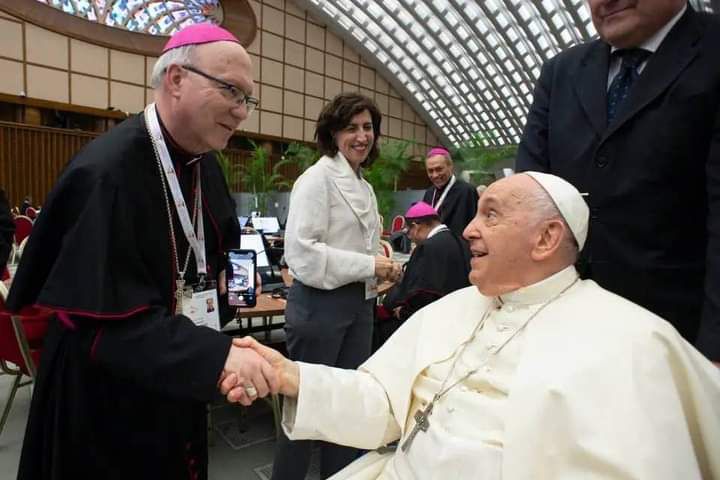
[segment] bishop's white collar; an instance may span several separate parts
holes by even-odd
[[[530,305],[543,303],[553,298],[577,280],[579,276],[573,265],[572,265],[536,283],[502,295],[496,299],[500,305],[506,304],[525,305]]]

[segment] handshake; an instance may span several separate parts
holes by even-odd
[[[299,381],[299,370],[297,364],[291,361],[275,350],[261,344],[251,337],[234,338],[218,385],[221,392],[232,403],[239,403],[248,407],[258,398],[263,398],[269,394],[280,394],[291,397],[296,397],[298,393]]]
[[[392,261],[390,258],[378,254],[375,258],[375,276],[382,281],[398,282],[402,275],[402,269],[400,264]]]

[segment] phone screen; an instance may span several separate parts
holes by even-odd
[[[256,305],[256,253],[252,250],[230,250],[228,257],[229,268],[226,277],[228,296],[228,304],[231,306],[246,307],[252,307]]]

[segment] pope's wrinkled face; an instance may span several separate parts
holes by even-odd
[[[439,189],[446,185],[450,179],[453,173],[452,163],[448,159],[448,158],[442,155],[433,155],[435,156],[428,157],[425,162],[427,175],[434,186]]]
[[[687,0],[588,0],[593,23],[601,37],[610,44],[618,48],[626,48],[637,47],[659,30],[684,6]]]
[[[179,106],[182,112],[183,123],[181,126],[184,139],[176,139],[184,145],[192,145],[193,153],[224,149],[237,128],[248,116],[247,106],[222,84],[191,71],[183,70],[184,75]],[[219,79],[236,87],[235,93],[242,92],[250,96],[253,91],[253,80],[250,59],[242,46],[233,42],[217,42],[198,46],[195,52],[192,67],[208,75]]]
[[[372,148],[374,141],[374,132],[371,114],[367,109],[351,117],[350,123],[335,134],[335,141],[338,149],[356,172],[360,166],[367,158]]]
[[[471,271],[469,277],[471,283],[476,286],[481,293],[488,296],[497,296],[524,287],[523,278],[533,264],[530,256],[533,246],[533,235],[536,228],[528,211],[528,192],[535,188],[534,181],[528,175],[515,175],[493,183],[480,197],[476,215],[464,231],[463,236],[469,242],[471,253]]]

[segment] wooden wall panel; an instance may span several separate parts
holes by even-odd
[[[34,204],[41,205],[67,162],[86,144],[99,134],[95,133],[34,126],[4,122],[0,122],[0,185],[7,193],[11,205],[19,205],[26,195],[31,195]]]

